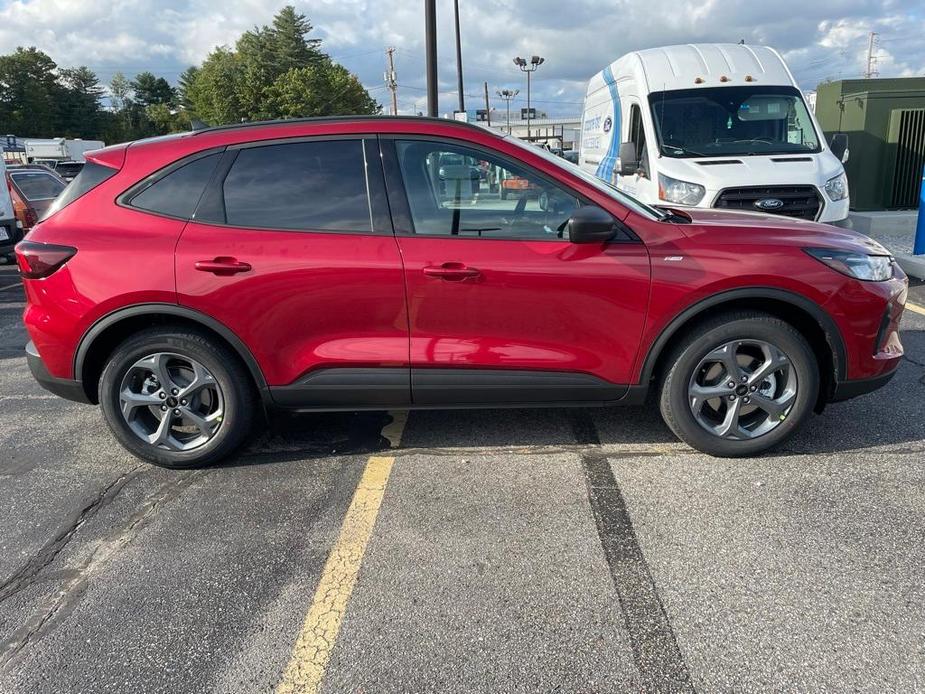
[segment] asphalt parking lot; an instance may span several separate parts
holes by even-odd
[[[676,442],[653,409],[460,411],[313,415],[280,419],[239,457],[219,469],[176,473],[141,464],[115,444],[95,408],[60,401],[34,384],[23,357],[22,291],[12,267],[0,269],[0,692],[227,692],[320,690],[326,692],[567,692],[767,690],[921,690],[925,682],[925,316],[906,311],[903,338],[907,355],[896,378],[882,391],[830,407],[774,456],[742,460],[711,459]],[[917,286],[909,299],[925,307],[925,286]]]

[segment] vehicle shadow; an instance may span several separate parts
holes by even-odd
[[[661,420],[654,397],[645,407],[460,410],[419,410],[410,412],[401,443],[401,449],[512,449],[532,447],[573,447],[585,445],[630,445],[675,444],[679,442]],[[925,355],[925,331],[905,330],[903,336],[908,355],[893,380],[882,389],[850,401],[828,405],[822,414],[813,416],[792,439],[774,451],[773,455],[809,455],[878,447],[888,448],[893,452],[925,452],[925,362],[912,355]],[[274,415],[266,431],[229,464],[249,465],[345,455],[368,454],[388,450],[391,444],[382,434],[382,428],[392,420],[388,412],[352,412],[344,413]]]

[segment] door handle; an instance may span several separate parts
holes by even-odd
[[[426,266],[422,269],[425,276],[448,281],[462,281],[468,278],[476,277],[480,275],[480,271],[475,268],[471,268],[459,262],[445,262],[438,266]]]
[[[222,276],[232,275],[238,273],[250,271],[253,267],[248,263],[240,261],[232,257],[217,257],[211,260],[204,260],[196,261],[194,266],[196,270],[211,273]]]

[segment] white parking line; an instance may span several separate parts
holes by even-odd
[[[0,291],[3,291],[17,287],[18,287],[23,285],[19,282],[12,284],[2,287],[0,287]]]

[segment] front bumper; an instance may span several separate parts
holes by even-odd
[[[836,383],[830,402],[838,402],[854,398],[874,391],[886,385],[895,375],[897,370],[895,367],[893,370],[875,377],[865,379],[853,380],[849,380]]]
[[[85,392],[81,382],[75,380],[58,378],[50,375],[34,344],[30,341],[26,347],[27,362],[34,378],[43,388],[60,397],[73,401],[88,404],[92,404]]]

